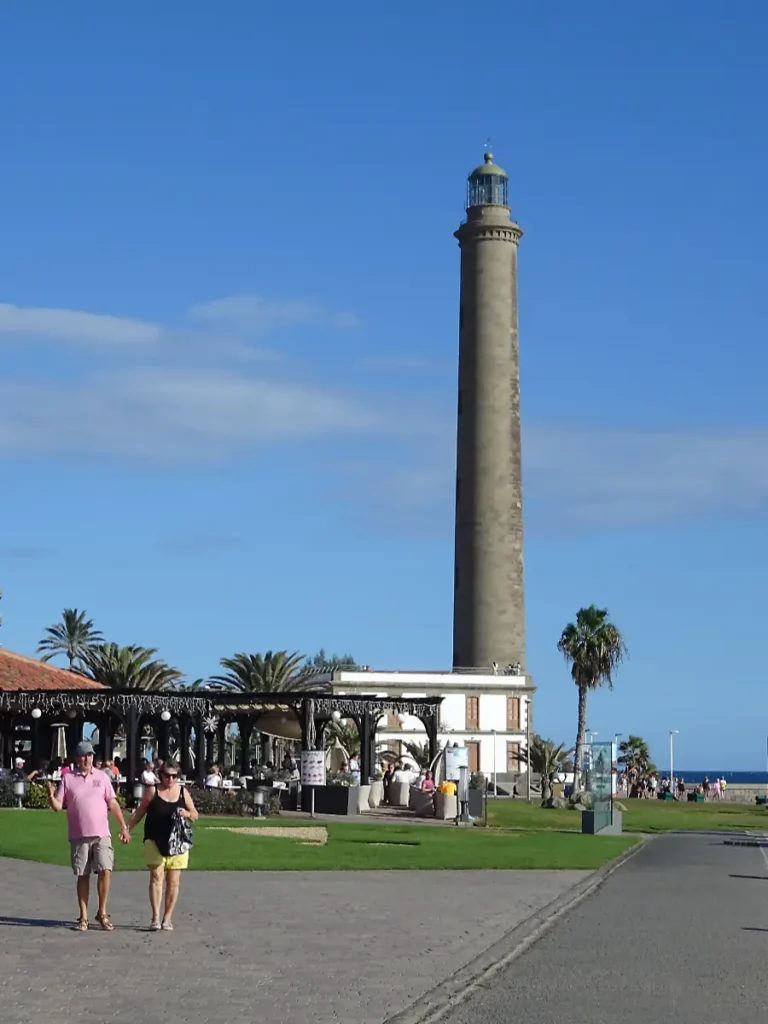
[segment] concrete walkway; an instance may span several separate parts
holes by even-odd
[[[766,1006],[766,965],[768,961],[768,849],[724,845],[725,836],[665,836],[655,839],[605,882],[593,896],[579,904],[524,954],[494,975],[490,975],[477,991],[445,1016],[442,1024],[508,1024],[509,1020],[535,1021],[539,1024],[643,1024],[656,1021],[678,1024],[741,1024],[764,1019]]]
[[[111,935],[94,928],[84,935],[67,930],[76,917],[73,875],[64,868],[0,859],[0,1018],[4,1024],[47,1024],[60,1018],[119,1024],[185,1024],[259,1021],[263,1024],[381,1024],[589,874],[584,872],[416,872],[194,873],[185,874],[173,933],[150,934],[143,930],[149,921],[144,873],[116,874],[110,910],[117,928]]]

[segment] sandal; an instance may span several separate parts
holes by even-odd
[[[96,918],[97,922],[101,925],[102,930],[110,932],[114,930],[114,925],[108,915],[102,915],[97,913]]]
[[[155,932],[161,930],[161,926],[159,921],[153,920],[150,924],[148,931]]]
[[[88,930],[89,924],[87,919],[78,919],[73,926],[73,930],[83,932]]]
[[[173,931],[174,927],[172,921],[168,920],[168,921],[164,920],[162,923],[161,928],[164,931]]]

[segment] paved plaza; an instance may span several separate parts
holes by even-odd
[[[725,845],[723,835],[667,835],[654,840],[605,881],[602,887],[567,913],[529,950],[485,980],[467,1000],[445,1015],[440,1024],[507,1024],[514,1020],[551,1024],[667,1024],[744,1024],[766,1018],[765,970],[768,959],[768,849]]]
[[[56,1019],[121,1024],[186,1024],[258,1021],[262,1024],[382,1024],[503,937],[509,931],[585,878],[586,872],[479,871],[475,872],[362,872],[186,873],[173,934],[144,932],[149,920],[144,873],[115,874],[110,910],[117,928],[111,935],[93,927],[83,935],[68,930],[76,917],[74,877],[64,868],[0,859],[0,999],[2,1024],[47,1024]]]

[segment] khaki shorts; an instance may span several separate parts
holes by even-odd
[[[78,876],[85,876],[91,873],[100,873],[114,870],[114,852],[111,837],[93,837],[71,842],[71,862],[74,873]]]

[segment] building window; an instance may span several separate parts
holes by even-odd
[[[520,744],[517,742],[507,742],[507,772],[511,773],[520,772]]]
[[[465,728],[468,730],[477,730],[480,728],[479,721],[479,697],[475,696],[467,696],[465,699],[466,705],[465,720]]]
[[[511,731],[520,729],[520,697],[507,697],[507,730]]]

